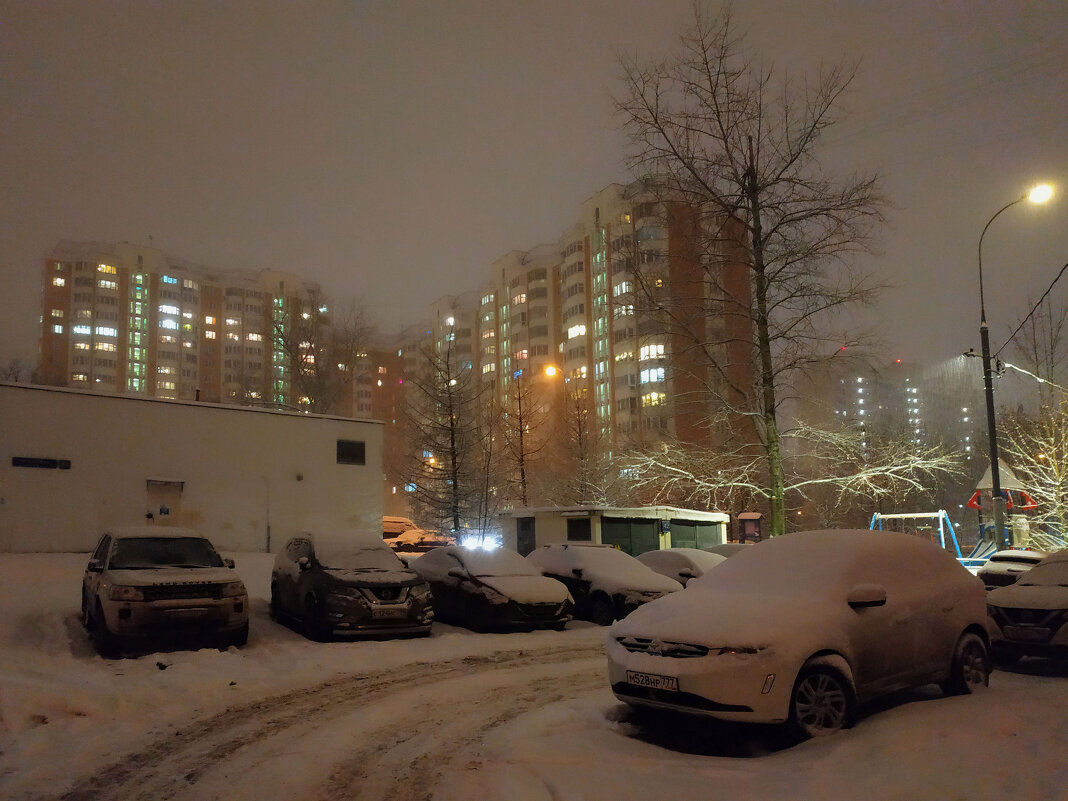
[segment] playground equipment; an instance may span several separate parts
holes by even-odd
[[[953,526],[945,510],[940,510],[936,512],[926,512],[883,514],[877,512],[873,514],[870,526],[871,530],[885,530],[884,521],[900,521],[898,529],[891,524],[890,530],[898,530],[912,534],[929,533],[933,543],[936,530],[942,548],[946,549],[946,538],[947,530],[957,558],[963,562],[966,558],[962,554]],[[925,521],[923,520],[937,521],[927,525],[918,525],[908,526],[906,521]]]

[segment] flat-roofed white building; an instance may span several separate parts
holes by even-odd
[[[105,527],[143,523],[192,527],[210,538],[220,550],[276,551],[287,538],[301,532],[382,532],[382,424],[376,421],[97,393],[68,389],[0,382],[0,552],[62,552],[90,550]]]

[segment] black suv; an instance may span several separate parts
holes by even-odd
[[[375,541],[348,543],[343,537],[329,538],[304,534],[290,540],[276,557],[272,573],[270,610],[273,619],[295,621],[310,639],[325,640],[337,635],[429,634],[433,611],[429,586],[418,574],[411,570],[384,544]]]

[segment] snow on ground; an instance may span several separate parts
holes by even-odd
[[[901,695],[866,711],[855,728],[836,736],[786,748],[765,728],[709,723],[654,725],[631,714],[607,689],[598,650],[605,630],[576,622],[565,631],[483,635],[437,624],[429,639],[313,643],[266,617],[271,556],[232,553],[252,598],[251,634],[245,649],[174,651],[112,661],[96,657],[78,621],[79,588],[87,554],[2,554],[0,562],[0,798],[50,798],[126,755],[196,728],[196,722],[271,696],[297,696],[300,688],[391,670],[413,681],[391,683],[365,707],[355,703],[333,724],[357,750],[352,730],[388,722],[391,715],[438,717],[408,747],[431,751],[435,739],[470,742],[470,755],[444,751],[417,779],[436,785],[414,798],[580,801],[707,797],[730,799],[999,799],[1068,799],[1068,667],[1026,659],[1012,672],[998,671],[986,693],[946,699],[933,687]],[[324,792],[279,784],[279,776],[295,781],[270,741],[258,742],[229,758],[240,771],[240,790],[228,790],[225,774],[207,769],[202,784],[190,788],[188,774],[174,774],[175,798],[323,798]],[[339,775],[334,750],[301,748],[302,775]],[[382,782],[419,761],[398,746],[383,756]],[[167,782],[174,758],[156,770],[155,781]],[[368,767],[349,765],[357,787]],[[313,730],[304,733],[330,742],[329,731]],[[479,674],[480,665],[496,665],[501,669]]]

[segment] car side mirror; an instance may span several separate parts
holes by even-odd
[[[96,559],[92,559],[88,562],[87,569],[88,572],[102,572],[103,568],[103,564],[102,560]]]
[[[848,605],[854,609],[882,606],[886,604],[887,598],[886,588],[881,585],[873,584],[861,584],[853,587],[848,594],[847,599]]]
[[[235,560],[231,558],[224,558],[224,565],[231,569],[235,569]]]
[[[302,556],[297,559],[298,568],[302,571],[309,569],[311,565],[310,560],[307,556]]]

